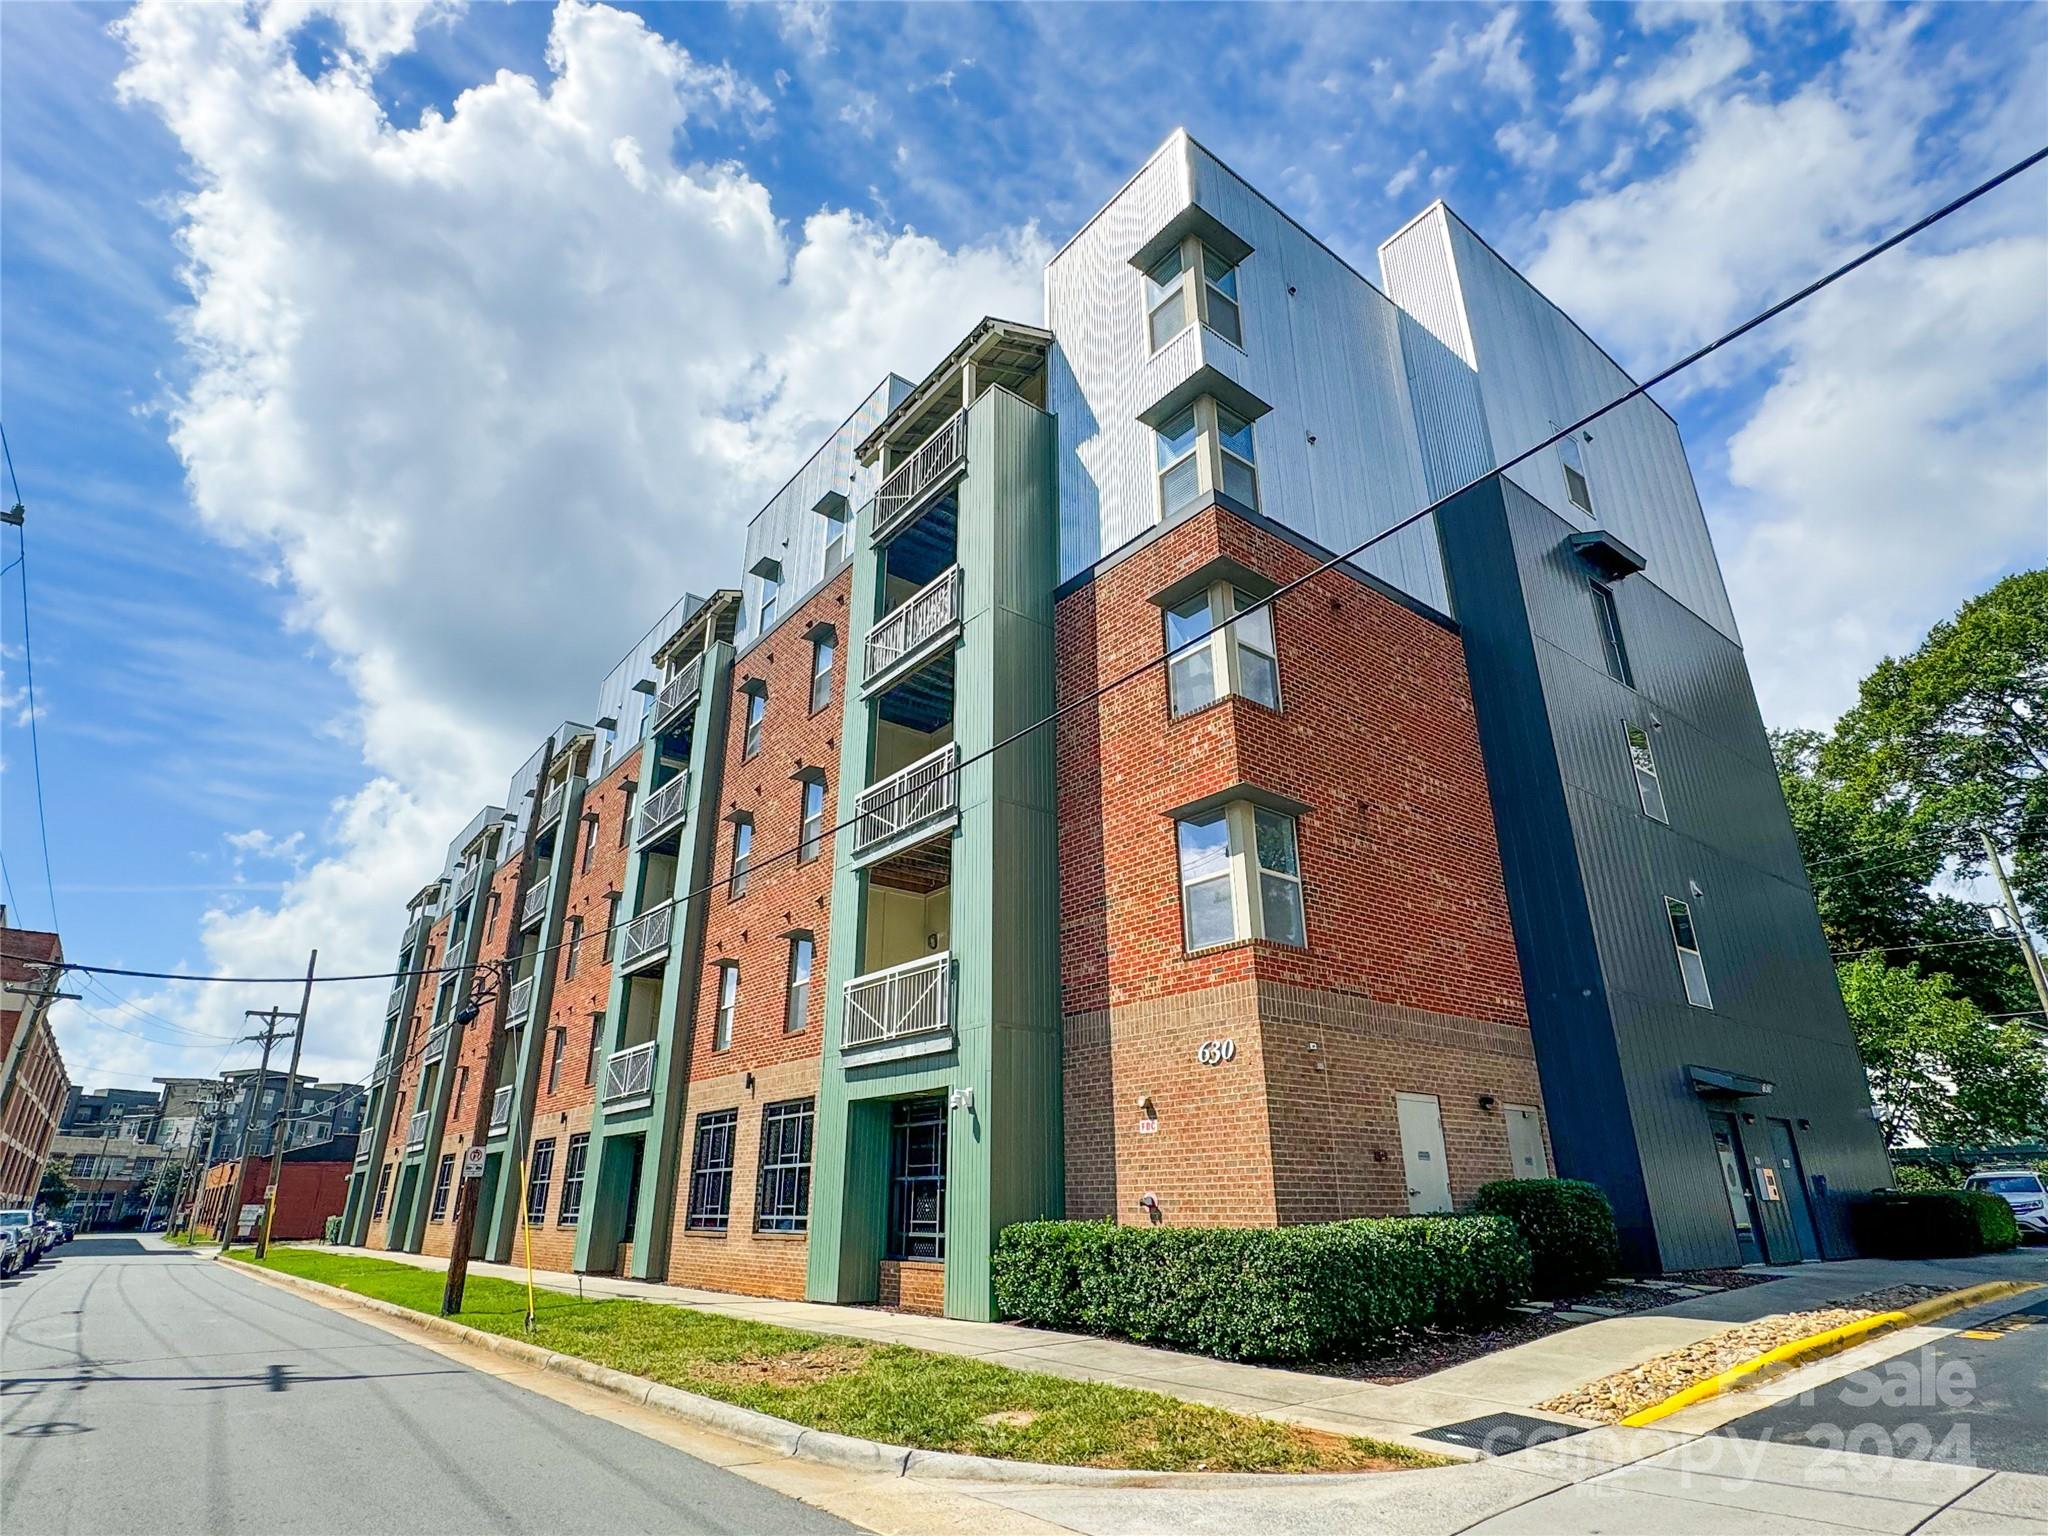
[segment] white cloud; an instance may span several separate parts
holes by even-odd
[[[1553,163],[1559,148],[1558,137],[1534,122],[1514,121],[1503,125],[1495,134],[1494,143],[1512,162],[1525,167],[1539,169]]]
[[[1645,117],[1676,108],[1692,108],[1749,62],[1754,52],[1744,32],[1717,16],[1713,23],[1693,29],[1682,48],[1630,88],[1628,101],[1635,112]]]
[[[1384,185],[1384,194],[1390,198],[1396,198],[1408,190],[1420,177],[1427,158],[1426,151],[1418,150]]]
[[[1570,37],[1572,45],[1572,56],[1566,72],[1572,75],[1583,73],[1599,60],[1601,53],[1601,30],[1588,0],[1559,0],[1553,8],[1557,21]]]
[[[370,60],[404,50],[403,14],[356,18],[343,35],[366,52],[314,79],[301,74],[277,12],[253,19],[239,8],[144,4],[116,26],[130,56],[122,93],[159,114],[189,160],[197,188],[178,207],[192,303],[181,318],[194,377],[171,416],[193,503],[207,531],[273,561],[299,624],[331,650],[355,695],[366,786],[334,805],[323,848],[271,906],[222,906],[207,917],[195,971],[290,975],[317,944],[325,971],[388,967],[405,899],[439,866],[447,838],[504,783],[553,720],[588,714],[598,681],[638,628],[682,593],[732,582],[744,519],[889,368],[915,375],[984,312],[1037,315],[1044,243],[1032,228],[962,250],[827,209],[790,228],[743,165],[674,163],[692,124],[757,118],[767,99],[730,69],[705,63],[613,9],[565,2],[555,13],[544,80],[501,71],[409,129],[385,120],[370,88]],[[336,992],[313,1033],[328,1066],[368,1061],[382,993],[368,984]],[[151,1006],[217,1022],[242,1004],[179,985]]]
[[[1478,69],[1482,83],[1526,102],[1533,96],[1534,78],[1523,56],[1516,12],[1505,5],[1493,13],[1485,26],[1476,30],[1454,24],[1421,73],[1420,82],[1427,85],[1470,69]]]

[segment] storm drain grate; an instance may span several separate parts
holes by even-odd
[[[1514,1413],[1504,1412],[1421,1431],[1418,1438],[1438,1441],[1479,1451],[1482,1456],[1499,1456],[1583,1433],[1584,1427]]]

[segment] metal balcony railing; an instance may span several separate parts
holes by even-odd
[[[950,951],[853,978],[844,986],[843,1048],[852,1049],[906,1038],[944,1033],[950,1028]]]
[[[561,816],[566,798],[566,786],[558,785],[548,791],[542,801],[538,826],[543,830],[552,825]]]
[[[521,908],[520,925],[522,929],[538,924],[544,916],[547,908],[551,880],[545,878],[536,882],[528,889]]]
[[[423,1062],[431,1062],[445,1054],[452,1032],[452,1022],[443,1020],[429,1031],[422,1054]]]
[[[463,870],[457,884],[457,897],[458,901],[470,894],[476,887],[481,875],[481,863],[476,863],[468,866]]]
[[[655,723],[657,728],[665,725],[697,696],[700,690],[704,656],[700,653],[662,683],[656,696]]]
[[[536,978],[529,976],[515,983],[507,996],[507,1027],[517,1027],[525,1022],[532,1007]]]
[[[955,565],[916,593],[878,622],[865,639],[863,679],[869,684],[959,618],[961,570]]]
[[[655,963],[666,956],[670,940],[673,901],[666,901],[637,916],[627,924],[620,941],[619,964],[622,971],[636,970]]]
[[[489,1125],[491,1133],[495,1134],[507,1128],[510,1123],[515,1089],[513,1085],[508,1084],[497,1089],[494,1094]]]
[[[406,1137],[406,1146],[409,1151],[424,1146],[427,1136],[430,1112],[425,1110],[413,1112],[408,1122]]]
[[[966,454],[966,413],[964,409],[953,416],[885,478],[877,494],[873,530],[873,538],[880,543],[964,467]]]
[[[378,1088],[389,1078],[391,1071],[391,1054],[387,1052],[378,1056],[368,1082],[372,1091]]]
[[[687,809],[689,772],[684,770],[649,794],[639,810],[637,822],[637,840],[643,845],[661,836],[682,819]]]
[[[387,999],[387,1016],[398,1013],[403,1006],[407,990],[409,978],[401,975],[394,985]]]
[[[605,1065],[603,1089],[603,1102],[606,1108],[637,1099],[651,1097],[658,1042],[651,1041],[610,1055]]]
[[[958,808],[959,790],[956,746],[949,744],[867,788],[857,799],[854,852],[856,857],[947,816]]]

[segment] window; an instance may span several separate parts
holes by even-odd
[[[457,1070],[456,1087],[453,1109],[453,1113],[459,1114],[464,1103],[469,1072],[468,1065],[460,1065]]]
[[[1667,897],[1665,901],[1669,923],[1688,1002],[1694,1007],[1711,1008],[1712,1003],[1696,931],[1688,903]]]
[[[806,1027],[814,957],[814,940],[809,934],[798,934],[791,937],[788,992],[785,1022],[786,1033],[800,1032]]]
[[[828,573],[834,569],[846,555],[847,551],[850,520],[845,511],[836,507],[829,506],[818,509],[825,522],[824,570]]]
[[[750,759],[760,752],[762,741],[762,729],[765,715],[766,697],[765,690],[756,689],[749,692],[745,715],[742,755],[742,761]]]
[[[747,888],[753,838],[753,826],[750,820],[743,818],[735,821],[729,889],[729,898],[736,900],[744,895]]]
[[[617,842],[617,846],[623,848],[627,846],[633,821],[637,787],[631,780],[626,780],[621,788],[622,806]]]
[[[1244,801],[1233,804],[1179,820],[1177,832],[1185,947],[1189,952],[1250,937],[1297,946],[1307,945],[1295,817]]]
[[[762,1114],[759,1175],[755,1219],[756,1231],[801,1232],[807,1230],[814,1120],[814,1099],[808,1098],[765,1105]]]
[[[619,923],[619,908],[623,893],[615,891],[607,893],[606,900],[607,906],[605,939],[607,953],[612,949],[611,935],[617,930]]]
[[[1610,676],[1628,687],[1633,687],[1633,678],[1613,592],[1609,585],[1592,579],[1588,584],[1602,648],[1604,665]]]
[[[713,1049],[724,1050],[731,1046],[739,980],[739,970],[736,964],[724,964],[719,967],[719,980],[714,1028]]]
[[[579,916],[572,916],[569,920],[569,929],[564,959],[563,976],[565,980],[575,977],[580,966],[580,951],[583,938],[583,919]]]
[[[591,868],[599,833],[599,816],[592,812],[584,818],[584,837],[581,855],[579,873],[588,873]]]
[[[1579,437],[1574,433],[1562,437],[1557,444],[1568,499],[1575,508],[1590,515],[1594,510]],[[1556,431],[1554,422],[1551,430]]]
[[[1204,282],[1204,325],[1234,345],[1242,345],[1241,320],[1235,267],[1204,248],[1202,255]]]
[[[1665,801],[1650,739],[1645,731],[1633,723],[1625,721],[1624,725],[1629,755],[1643,812],[1652,819],[1669,824]]]
[[[590,1016],[590,1032],[587,1045],[583,1082],[587,1086],[594,1083],[602,1039],[603,1012],[593,1012]]]
[[[537,1225],[544,1221],[552,1178],[556,1142],[552,1137],[534,1143],[528,1167],[527,1194],[527,1221],[529,1225]]]
[[[737,1117],[735,1108],[703,1113],[697,1117],[686,1221],[688,1230],[723,1232],[728,1228]]]
[[[830,704],[832,693],[832,676],[836,647],[835,638],[829,635],[820,635],[813,643],[809,709],[812,715],[822,711]]]
[[[813,778],[803,781],[803,799],[799,862],[811,862],[818,858],[821,852],[824,821],[825,786],[822,780]]]
[[[487,940],[494,935],[500,904],[499,892],[492,890],[487,898],[485,936]]]
[[[441,1158],[437,1167],[431,1203],[430,1220],[437,1222],[444,1220],[447,1212],[455,1165],[455,1154],[449,1153]]]
[[[929,1097],[898,1102],[892,1111],[890,1201],[887,1258],[944,1260],[945,1236],[947,1111],[944,1099]]]
[[[1169,519],[1198,499],[1201,486],[1197,450],[1199,437],[1195,409],[1191,405],[1156,430],[1156,459],[1163,516]]]
[[[1280,706],[1278,671],[1270,604],[1258,607],[1259,599],[1222,581],[1165,611],[1165,644],[1174,658],[1169,664],[1169,693],[1171,712],[1176,718],[1203,709],[1226,693],[1235,693],[1277,710]],[[1244,615],[1229,624],[1223,622],[1236,614]]]
[[[566,1028],[556,1027],[551,1031],[552,1039],[547,1086],[547,1091],[551,1094],[557,1091],[560,1083],[561,1069],[566,1047]]]
[[[765,634],[774,623],[779,599],[779,577],[763,573],[760,577],[760,590],[757,614],[756,635]]]
[[[1152,351],[1156,351],[1188,326],[1189,318],[1184,279],[1185,266],[1181,250],[1177,247],[1145,273],[1144,279],[1148,334]]]
[[[567,1148],[561,1196],[557,1220],[560,1226],[573,1227],[579,1224],[589,1140],[588,1133],[580,1133],[570,1137]]]
[[[1225,495],[1253,510],[1258,508],[1258,499],[1252,424],[1219,404],[1215,406],[1220,457],[1220,488]]]

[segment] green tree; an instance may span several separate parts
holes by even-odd
[[[51,1211],[60,1211],[70,1206],[75,1190],[63,1173],[53,1166],[45,1166],[36,1201]]]
[[[1878,957],[1862,957],[1840,964],[1837,977],[1869,1076],[1888,1146],[1912,1139],[1939,1145],[2010,1143],[2048,1134],[2048,1057],[2033,1030],[1987,1019],[1973,1003],[1957,995],[1947,976],[1922,974],[1917,965],[1888,965]]]

